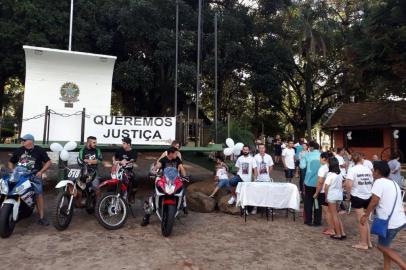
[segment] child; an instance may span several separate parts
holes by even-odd
[[[216,187],[210,196],[210,197],[214,198],[215,194],[217,193],[219,189],[225,187],[230,188],[229,182],[227,169],[228,169],[226,164],[224,163],[224,159],[220,156],[219,155],[216,159],[216,175],[214,179],[217,183],[217,185]]]

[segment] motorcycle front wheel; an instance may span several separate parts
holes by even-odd
[[[128,210],[127,205],[123,199],[112,192],[108,192],[103,195],[96,203],[96,217],[99,223],[105,228],[109,230],[115,230],[121,228],[125,223],[127,219],[128,215]]]
[[[161,224],[161,231],[163,236],[166,237],[170,236],[171,233],[173,228],[175,217],[177,210],[176,205],[171,205],[169,204],[164,206],[162,219]]]
[[[56,198],[54,207],[53,218],[53,224],[56,229],[61,231],[66,229],[69,226],[73,216],[74,207],[72,202],[70,209],[69,208],[69,204],[71,195],[67,192],[59,192]]]
[[[3,204],[0,210],[0,236],[3,238],[8,238],[12,233],[14,229],[16,223],[13,219],[13,204],[6,203],[4,204]]]

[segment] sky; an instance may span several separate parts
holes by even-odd
[[[244,4],[244,5],[252,7],[256,7],[257,5],[255,0],[240,0],[240,3]]]

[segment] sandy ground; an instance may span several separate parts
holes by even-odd
[[[344,241],[335,241],[321,235],[321,228],[304,226],[301,216],[294,222],[291,217],[286,218],[284,210],[276,214],[274,223],[259,215],[249,216],[246,224],[243,218],[214,212],[207,214],[191,212],[188,216],[183,216],[176,222],[172,236],[165,239],[160,233],[160,225],[156,217],[152,218],[150,226],[144,227],[139,226],[142,217],[141,204],[143,197],[148,191],[140,192],[135,208],[135,217],[130,216],[124,228],[116,231],[107,231],[99,225],[94,216],[90,216],[83,210],[76,210],[71,226],[65,231],[59,232],[53,226],[45,227],[36,224],[37,215],[18,223],[14,233],[9,239],[0,239],[0,269],[146,269],[268,269],[272,270],[285,269],[382,269],[382,256],[376,249],[365,251],[352,250],[351,245],[357,241],[357,231],[353,214],[343,216],[348,238]],[[406,259],[406,234],[403,230],[396,240],[394,246],[400,252],[402,257]],[[212,172],[188,163],[189,170],[202,177],[210,177]],[[54,191],[49,191],[46,196],[48,216],[55,195]],[[274,172],[274,178],[281,178],[281,172]]]

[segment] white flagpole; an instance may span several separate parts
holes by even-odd
[[[71,51],[72,39],[72,32],[73,16],[73,0],[71,0],[70,18],[70,24],[69,39],[69,51]]]

